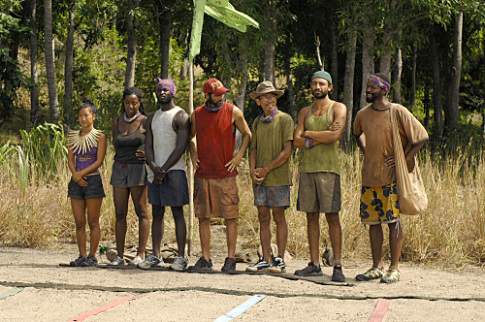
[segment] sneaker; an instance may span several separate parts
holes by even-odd
[[[255,264],[246,268],[246,271],[255,272],[257,272],[269,269],[271,265],[267,262],[265,261],[263,257],[260,257],[258,262]]]
[[[207,261],[203,256],[197,261],[197,263],[193,266],[188,267],[188,271],[200,272],[207,271],[212,271],[213,269],[212,261],[211,260]]]
[[[84,266],[83,264],[86,260],[86,258],[85,258],[80,255],[79,256],[79,257],[73,261],[71,261],[69,265],[72,267],[77,267]]]
[[[236,262],[234,258],[230,259],[229,257],[226,257],[225,262],[222,268],[221,269],[222,272],[226,272],[235,271],[236,269]]]
[[[340,265],[335,265],[333,271],[332,279],[331,280],[335,282],[345,282],[345,277],[342,270],[342,266]]]
[[[286,266],[284,261],[281,257],[277,256],[279,257],[274,258],[268,270],[274,273],[285,273],[286,271]]]
[[[386,272],[382,277],[381,280],[382,283],[394,283],[400,280],[400,272],[397,270],[391,267]]]
[[[357,275],[356,278],[357,281],[368,281],[370,280],[379,278],[383,276],[383,274],[382,270],[376,267],[372,267],[372,268],[365,272],[365,273]]]
[[[81,266],[86,267],[94,267],[98,266],[98,261],[95,257],[90,254],[89,254],[85,261],[81,265]]]
[[[143,262],[143,259],[139,256],[135,256],[133,260],[128,263],[128,265],[136,266],[142,262]]]
[[[118,256],[112,261],[108,263],[110,264],[107,265],[116,266],[123,266],[125,262],[124,259]]]
[[[183,271],[186,269],[187,265],[187,260],[182,256],[176,256],[173,262],[170,267],[172,270],[179,271]]]
[[[154,255],[152,254],[145,258],[146,259],[138,263],[137,267],[143,269],[148,269],[152,267],[154,267],[160,264],[161,263],[163,263],[163,260],[161,260]]]
[[[319,276],[323,275],[319,263],[318,266],[313,263],[314,262],[309,262],[308,266],[304,269],[295,271],[294,275],[305,276]]]

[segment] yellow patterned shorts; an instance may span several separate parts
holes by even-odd
[[[390,184],[379,187],[370,187],[362,186],[360,213],[362,223],[369,225],[372,225],[386,223],[391,223],[399,221],[399,217],[400,213],[399,204],[396,181],[395,181]]]

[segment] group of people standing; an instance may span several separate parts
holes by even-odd
[[[160,253],[165,207],[171,207],[175,222],[178,255],[170,267],[174,270],[209,271],[213,269],[210,252],[210,218],[224,217],[228,253],[221,271],[226,272],[236,270],[237,219],[239,215],[239,199],[236,179],[238,167],[249,145],[250,176],[253,183],[254,203],[258,210],[262,254],[257,263],[247,267],[248,271],[286,272],[285,257],[288,231],[284,210],[290,206],[290,188],[292,181],[289,160],[293,147],[303,150],[300,169],[297,209],[307,214],[307,230],[310,258],[308,266],[294,273],[301,276],[323,275],[319,263],[320,213],[325,213],[334,255],[332,281],[345,282],[341,258],[342,232],[339,217],[341,207],[339,141],[346,124],[347,110],[344,104],[331,100],[328,94],[333,88],[329,72],[319,71],[312,74],[310,86],[314,99],[313,104],[300,110],[296,128],[290,115],[277,109],[277,100],[284,94],[269,81],[261,82],[250,96],[262,110],[250,129],[240,109],[224,100],[228,90],[219,80],[212,78],[204,83],[205,104],[196,108],[190,116],[174,103],[175,85],[171,79],[155,79],[159,109],[149,117],[145,115],[141,92],[136,88],[127,88],[123,94],[123,114],[112,123],[113,144],[116,152],[111,181],[116,212],[116,240],[118,255],[110,265],[124,265],[123,255],[128,204],[130,194],[140,223],[138,253],[130,263],[144,269],[159,265],[163,260]],[[400,216],[398,192],[396,188],[390,116],[390,109],[397,109],[399,131],[409,165],[428,138],[425,129],[405,107],[386,101],[391,83],[386,75],[376,74],[369,77],[366,92],[368,105],[358,112],[354,125],[354,135],[364,155],[360,212],[362,222],[369,226],[373,265],[367,272],[355,276],[360,282],[380,278],[382,282],[397,282],[400,277],[398,268],[403,232],[399,222]],[[82,130],[71,133],[69,144],[69,167],[73,175],[68,190],[76,223],[76,234],[80,254],[71,266],[97,266],[96,253],[99,242],[99,213],[104,192],[98,170],[103,161],[106,148],[106,137],[93,127],[97,107],[89,100],[81,105],[78,112]],[[202,257],[190,268],[185,257],[186,229],[183,208],[188,203],[189,195],[183,155],[188,143],[195,172],[194,189],[195,214],[198,219]],[[382,224],[388,224],[391,250],[391,267],[384,273],[381,259],[383,236]],[[152,254],[144,258],[149,232],[147,201],[152,205]],[[276,226],[277,255],[271,253],[271,213]],[[91,237],[89,255],[86,250],[86,209]],[[235,152],[236,128],[242,135],[240,147]]]

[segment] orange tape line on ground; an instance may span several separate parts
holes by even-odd
[[[390,301],[388,300],[383,299],[379,299],[373,312],[369,320],[369,322],[379,322],[383,321],[383,319],[390,305]]]
[[[117,300],[107,304],[94,310],[86,312],[73,318],[73,319],[69,320],[69,322],[78,322],[83,321],[87,318],[89,317],[105,311],[111,308],[122,304],[126,302],[134,300],[138,298],[138,296],[133,296],[135,297],[128,297]]]

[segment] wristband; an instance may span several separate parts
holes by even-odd
[[[313,139],[309,138],[305,138],[305,144],[306,148],[310,149],[314,146],[312,145],[313,143]]]

